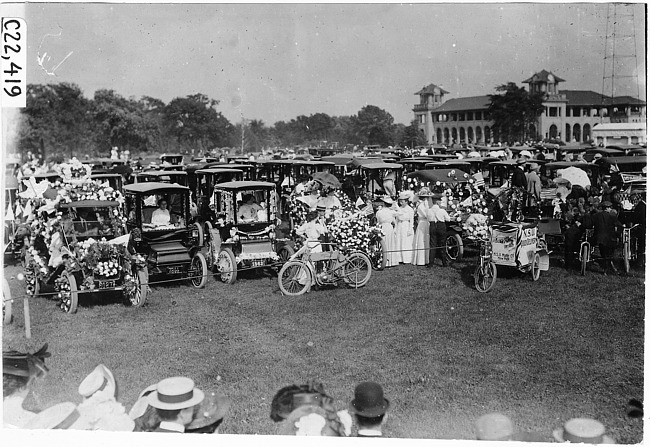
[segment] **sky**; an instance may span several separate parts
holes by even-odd
[[[217,109],[233,123],[246,119],[261,119],[266,125],[320,112],[332,115],[353,115],[369,103],[388,111],[398,123],[408,124],[413,118],[412,106],[420,101],[415,92],[432,82],[450,92],[446,99],[491,94],[496,86],[511,81],[519,83],[543,68],[566,80],[559,88],[602,92],[608,4],[487,4],[83,4],[28,4],[24,6],[28,26],[27,79],[29,83],[75,82],[89,98],[99,89],[112,89],[125,97],[151,96],[165,101],[200,92],[220,101]],[[633,75],[638,64],[641,98],[645,100],[645,13],[643,4],[634,5],[635,28],[628,17],[624,32],[631,36],[636,27],[636,65],[633,57],[621,60],[620,74]],[[615,93],[637,95],[637,87],[629,77]],[[634,55],[632,37],[617,42],[618,55],[625,47]],[[46,55],[41,68],[37,57]]]

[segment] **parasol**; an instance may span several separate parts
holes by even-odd
[[[478,157],[480,157],[481,156],[479,152],[473,151],[471,153],[470,151],[467,157],[469,158]]]
[[[558,175],[565,179],[573,185],[578,185],[587,188],[591,186],[591,182],[586,172],[579,168],[571,166],[564,169],[558,170]]]
[[[314,180],[320,183],[324,186],[329,186],[336,189],[341,187],[340,181],[332,174],[324,172],[318,172],[313,175],[313,180]]]

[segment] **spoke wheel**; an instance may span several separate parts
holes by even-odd
[[[446,254],[447,258],[451,261],[455,261],[462,258],[464,250],[463,243],[461,237],[456,232],[451,232],[447,234],[445,241],[446,250]]]
[[[494,286],[496,282],[497,274],[497,268],[495,263],[486,261],[479,265],[476,270],[474,275],[475,279],[475,285],[476,289],[480,292],[485,293],[489,292]]]
[[[352,252],[347,258],[343,267],[343,278],[345,283],[355,288],[361,287],[368,283],[372,273],[372,266],[370,260],[367,255],[359,252]]]
[[[76,278],[72,273],[65,273],[62,278],[65,280],[60,283],[61,306],[62,310],[67,313],[76,313],[78,304],[78,290]]]
[[[308,267],[301,261],[294,260],[285,263],[278,273],[278,282],[280,290],[284,295],[293,296],[302,295],[310,290],[312,281],[311,274]]]
[[[384,240],[378,240],[370,246],[370,253],[369,257],[371,261],[372,268],[376,270],[382,270],[386,267],[387,259],[387,248]]]
[[[280,259],[280,263],[284,264],[284,263],[288,262],[290,258],[295,252],[292,247],[288,245],[285,245],[280,248],[278,255]]]
[[[624,270],[626,274],[628,274],[630,270],[630,257],[631,259],[630,243],[629,241],[625,241],[623,245],[623,252]]]
[[[11,293],[9,285],[6,279],[4,279],[3,286],[3,297],[2,295],[3,303],[3,308],[2,306],[3,314],[3,325],[9,325],[12,321],[12,309],[13,301],[11,297]]]
[[[236,280],[237,276],[237,267],[235,258],[234,254],[231,249],[225,247],[219,254],[217,261],[217,274],[223,283],[229,284],[233,284]]]
[[[581,247],[581,251],[580,255],[581,259],[581,275],[585,275],[587,270],[587,266],[589,255],[589,246],[586,244]]]
[[[539,279],[541,270],[540,267],[541,260],[540,259],[540,255],[537,253],[535,253],[532,261],[531,268],[531,274],[533,281],[537,281]]]
[[[207,282],[207,277],[208,271],[207,262],[205,257],[203,253],[199,252],[193,256],[191,263],[191,268],[193,277],[190,280],[193,287],[199,289],[204,288]]]
[[[128,293],[125,290],[125,296],[128,304],[134,307],[141,307],[145,304],[149,289],[147,284],[148,280],[148,275],[146,269],[135,271],[133,280],[135,281],[135,285],[134,290]]]
[[[205,238],[203,226],[200,223],[196,222],[192,225],[197,229],[198,233],[197,247],[203,247],[205,242]]]

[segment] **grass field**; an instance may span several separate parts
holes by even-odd
[[[275,276],[243,274],[235,285],[227,286],[210,279],[205,290],[196,290],[187,285],[155,286],[145,308],[129,309],[111,297],[81,300],[77,315],[62,314],[55,302],[44,298],[31,300],[32,340],[25,340],[21,299],[15,303],[15,322],[3,329],[3,348],[36,349],[46,342],[50,344],[49,375],[36,386],[26,405],[37,410],[62,401],[81,402],[76,387],[98,362],[108,365],[118,381],[119,400],[129,409],[142,389],[169,375],[188,375],[204,390],[220,389],[233,399],[232,409],[222,427],[222,433],[275,434],[276,427],[269,417],[271,398],[280,387],[317,378],[344,409],[358,381],[373,380],[381,383],[392,406],[386,432],[388,437],[411,438],[474,439],[473,421],[484,413],[496,411],[509,415],[519,429],[548,434],[569,418],[582,416],[600,419],[619,443],[639,443],[642,439],[642,420],[626,417],[626,401],[643,398],[644,273],[637,270],[631,277],[605,276],[590,271],[584,278],[554,265],[535,284],[528,275],[502,269],[494,291],[480,295],[472,286],[476,258],[460,261],[450,268],[426,268],[404,265],[374,273],[367,287],[357,290],[338,288],[313,291],[301,297],[282,297]],[[5,267],[13,294],[23,296],[22,283],[14,279],[20,268]]]

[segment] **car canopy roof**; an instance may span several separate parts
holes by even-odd
[[[215,167],[207,168],[196,170],[196,174],[204,174],[223,173],[227,172],[236,173],[243,173],[243,170],[239,169],[236,169],[228,168],[224,166],[223,168],[219,167]]]
[[[141,182],[143,183],[138,183],[126,185],[122,188],[125,192],[136,193],[150,193],[155,192],[159,190],[176,191],[180,192],[189,191],[188,187],[176,184],[172,184],[159,182]]]
[[[275,183],[256,181],[232,181],[230,182],[226,182],[215,185],[215,189],[244,189],[267,188],[271,188],[275,189],[276,187]]]
[[[186,176],[187,172],[183,171],[167,170],[168,171],[162,170],[153,170],[151,171],[143,171],[137,174],[138,177],[151,176],[158,177],[175,175]]]
[[[407,175],[408,178],[416,178],[425,181],[433,182],[456,183],[465,183],[469,181],[469,178],[464,177],[465,173],[456,171],[452,169],[443,168],[441,169],[429,169],[416,171]],[[454,175],[451,171],[455,171]]]
[[[583,169],[596,168],[599,166],[591,163],[581,162],[559,161],[555,162],[550,162],[545,164],[546,169],[563,169],[569,167],[575,167]]]
[[[403,169],[403,166],[400,164],[394,163],[380,162],[382,161],[378,162],[377,162],[365,164],[361,166],[361,168],[366,169]]]

